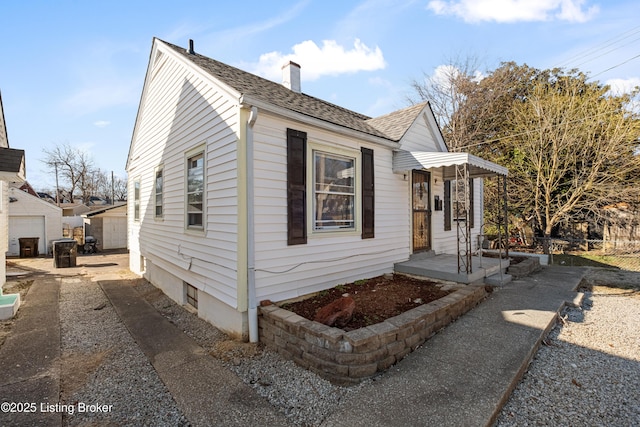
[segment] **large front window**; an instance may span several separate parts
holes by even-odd
[[[187,228],[203,228],[203,205],[204,183],[204,156],[202,152],[187,159]]]
[[[314,208],[313,226],[314,230],[355,229],[355,158],[317,151],[313,151],[314,162],[313,177],[314,192],[313,196]]]

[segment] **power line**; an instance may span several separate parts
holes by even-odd
[[[571,63],[594,54],[626,39],[640,33],[640,25],[628,30],[616,36],[602,42],[600,47],[596,46],[587,49],[560,63],[558,67],[567,67]],[[615,48],[607,52],[608,53],[619,48]],[[578,66],[590,61],[588,60],[578,65]],[[604,54],[598,56],[594,59],[598,58],[604,55]],[[626,45],[638,39],[633,40]]]
[[[604,70],[598,73],[591,76],[592,77],[598,76],[599,75],[616,68],[629,62],[635,59],[640,58],[640,54],[637,55],[622,62],[618,64]]]
[[[535,132],[536,132],[540,129],[538,128],[533,129],[522,132],[515,134],[511,134],[507,136],[502,137],[467,145],[456,148],[462,149],[466,149],[486,144],[489,144],[512,138],[529,134]],[[603,112],[595,115],[578,119],[572,121],[559,123],[550,127],[557,127],[564,126],[584,121],[589,119],[593,119],[604,115],[608,115],[612,112]]]

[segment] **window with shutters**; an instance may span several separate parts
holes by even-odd
[[[374,183],[373,166],[374,150],[366,148],[359,150],[339,148],[307,142],[307,134],[302,131],[287,129],[287,194],[288,216],[288,245],[307,244],[307,234],[322,235],[328,233],[361,233],[361,239],[374,238]]]

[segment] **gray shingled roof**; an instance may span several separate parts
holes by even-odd
[[[344,108],[305,94],[292,91],[280,84],[225,64],[197,53],[191,54],[184,48],[162,41],[184,57],[241,94],[250,96],[264,102],[340,126],[393,141],[399,141],[424,106],[421,104],[373,119],[367,116]]]
[[[411,125],[415,120],[417,116],[425,107],[427,103],[421,103],[378,117],[367,120],[368,124],[389,137],[390,140],[399,141]]]
[[[25,151],[23,150],[7,148],[0,148],[0,172],[5,172],[18,173],[22,172],[22,167],[25,155]]]

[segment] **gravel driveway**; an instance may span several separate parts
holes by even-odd
[[[562,321],[552,331],[496,422],[496,426],[521,426],[525,425],[620,426],[640,425],[640,274],[621,274],[595,270],[589,276],[593,285],[614,282],[629,289],[596,286],[587,294],[582,308],[566,310]],[[115,313],[98,284],[84,271],[85,276],[61,278],[60,313],[63,357],[61,386],[64,401],[107,403],[118,409],[108,414],[76,414],[63,417],[64,425],[137,425],[172,426],[189,424],[168,391]],[[336,386],[270,351],[251,344],[234,342],[209,324],[176,304],[147,282],[131,279],[138,292],[167,318],[267,399],[298,426],[319,426],[346,396],[360,388]]]
[[[496,426],[566,425],[577,426],[640,426],[640,273],[613,272],[604,270],[595,270],[586,276],[591,290],[586,292],[583,307],[566,309],[561,320],[552,331],[532,362],[528,371],[509,399],[496,422]],[[610,283],[618,288],[597,286]]]

